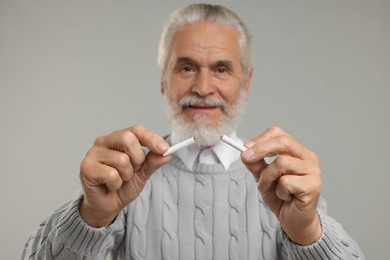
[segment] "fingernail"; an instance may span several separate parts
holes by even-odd
[[[256,155],[254,151],[251,149],[249,149],[245,151],[242,154],[242,155],[245,159],[249,161],[254,159]]]
[[[256,143],[254,141],[250,141],[248,142],[244,145],[248,148],[249,148],[253,147]]]
[[[156,144],[157,149],[161,151],[161,152],[165,152],[169,147],[169,146],[166,142],[162,142],[162,141]]]

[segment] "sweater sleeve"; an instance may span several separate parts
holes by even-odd
[[[356,242],[351,238],[343,228],[342,225],[332,218],[326,215],[326,204],[324,200],[320,200],[318,211],[321,221],[323,232],[320,239],[311,245],[303,246],[296,244],[289,239],[286,233],[281,230],[284,245],[290,258],[294,260],[303,259],[335,259],[358,260],[364,259],[364,256]]]
[[[79,206],[82,196],[66,204],[57,210],[40,224],[36,231],[29,237],[22,253],[22,259],[105,259],[106,255],[117,249],[123,239],[124,233],[124,214],[122,211],[113,223],[107,227],[97,228],[90,227],[82,219],[79,213]]]

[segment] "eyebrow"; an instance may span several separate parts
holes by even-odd
[[[178,57],[177,59],[176,57],[175,65],[188,64],[197,64],[197,62],[193,59],[189,57]]]
[[[216,62],[215,66],[218,67],[222,66],[227,68],[231,69],[235,66],[233,66],[233,62],[229,60],[220,60]]]
[[[199,63],[195,60],[190,57],[182,56],[184,57],[178,57],[175,62],[175,66],[181,65],[184,64],[193,64],[198,65]],[[230,60],[218,60],[211,66],[214,67],[218,67],[222,66],[226,67],[230,69],[234,67],[233,64],[234,63]]]

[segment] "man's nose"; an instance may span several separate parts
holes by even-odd
[[[205,70],[200,70],[196,76],[192,88],[192,92],[196,93],[200,96],[206,96],[214,93],[215,91],[215,87],[213,83],[212,75],[209,71]]]

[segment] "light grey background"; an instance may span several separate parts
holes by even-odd
[[[157,4],[150,1],[38,1],[0,0],[0,164],[1,184],[0,193],[1,211],[0,232],[0,259],[17,259],[27,237],[39,224],[42,219],[70,198],[79,187],[78,175],[80,162],[96,137],[135,124],[143,124],[161,135],[168,133],[169,129],[162,111],[162,103],[159,91],[159,73],[156,63],[157,46],[162,25],[171,11],[193,1],[165,1]],[[323,173],[323,195],[328,201],[330,214],[342,223],[363,249],[367,259],[389,259],[389,192],[390,104],[390,1],[216,1],[234,9],[246,21],[253,33],[255,42],[255,70],[247,112],[238,133],[249,139],[274,124],[281,126],[319,155]]]

